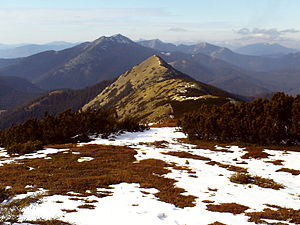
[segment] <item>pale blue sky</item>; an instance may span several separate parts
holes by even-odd
[[[95,39],[103,35],[109,36],[117,33],[121,33],[135,40],[141,38],[146,39],[159,38],[166,41],[174,42],[179,41],[196,42],[200,41],[217,42],[225,42],[238,44],[262,41],[273,42],[278,42],[288,45],[296,45],[300,37],[300,12],[300,1],[296,0],[182,0],[153,0],[149,1],[137,0],[32,0],[0,0],[0,43],[19,43],[23,42],[40,43],[62,40],[75,42]]]

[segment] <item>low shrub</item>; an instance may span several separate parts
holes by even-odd
[[[191,140],[198,140],[224,142],[224,143],[239,142],[263,145],[271,145],[294,146],[300,145],[300,95],[293,97],[280,92],[274,94],[271,99],[263,99],[259,98],[252,102],[228,103],[221,106],[211,106],[204,104],[196,111],[186,114],[179,120],[178,124]],[[266,158],[267,154],[260,152],[255,152],[259,154],[249,154],[244,157]]]
[[[230,181],[234,183],[243,184],[251,184],[253,181],[253,179],[250,174],[242,173],[237,173],[233,174],[230,178]]]
[[[14,126],[6,130],[0,132],[0,145],[6,148],[9,154],[24,154],[33,152],[40,148],[43,143],[43,145],[69,143],[76,143],[82,141],[88,141],[90,135],[99,135],[106,138],[110,135],[125,131],[135,132],[136,131],[141,131],[145,129],[145,127],[140,125],[136,119],[132,118],[127,118],[122,121],[119,120],[115,111],[110,109],[99,109],[93,110],[72,112],[70,109],[56,116],[53,116],[46,114],[43,120],[31,119],[27,120],[25,123]]]
[[[18,222],[19,217],[23,212],[24,208],[25,208],[31,204],[34,203],[40,203],[40,199],[42,198],[42,195],[36,195],[32,196],[29,196],[23,199],[17,199],[9,202],[5,204],[1,204],[0,207],[0,224],[7,222],[13,223]]]
[[[43,145],[41,141],[37,140],[38,141],[29,141],[25,143],[16,143],[11,145],[7,147],[7,150],[8,154],[19,154],[21,155],[31,153],[43,148]]]
[[[269,188],[277,190],[278,190],[285,187],[284,186],[275,182],[274,180],[268,178],[264,178],[259,176],[251,176],[250,174],[244,173],[237,173],[235,174],[234,174],[229,178],[231,182],[241,184],[253,184],[263,188]]]
[[[0,203],[7,199],[8,199],[9,195],[7,189],[4,187],[0,187]]]

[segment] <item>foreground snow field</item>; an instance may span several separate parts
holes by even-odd
[[[242,148],[235,146],[229,146],[220,151],[214,151],[207,149],[197,149],[195,145],[186,144],[178,139],[185,138],[185,135],[174,128],[152,128],[144,132],[134,133],[125,133],[119,136],[106,139],[97,138],[89,143],[80,143],[81,147],[88,144],[129,146],[137,151],[136,158],[137,162],[146,159],[159,159],[169,163],[174,163],[180,167],[171,169],[169,173],[163,176],[177,180],[176,185],[186,191],[183,195],[192,195],[196,197],[194,207],[179,208],[171,204],[160,201],[154,194],[159,191],[153,188],[142,188],[136,183],[123,183],[111,185],[109,189],[98,189],[98,193],[109,193],[109,196],[99,198],[93,195],[74,199],[64,195],[43,196],[41,204],[33,204],[25,209],[19,221],[43,219],[56,219],[78,225],[112,224],[149,225],[157,224],[192,225],[208,225],[217,221],[224,224],[233,225],[256,224],[248,221],[249,217],[243,213],[237,214],[208,211],[207,204],[235,203],[250,207],[245,212],[261,211],[267,208],[267,204],[300,210],[300,175],[293,175],[289,173],[275,171],[283,167],[295,170],[300,170],[300,152],[265,150],[270,156],[266,159],[241,159],[245,152]],[[235,172],[219,166],[207,164],[207,161],[189,158],[185,158],[163,153],[174,152],[185,152],[195,155],[206,157],[218,163],[242,167],[248,170],[250,174],[272,179],[277,183],[282,184],[285,188],[277,190],[257,186],[232,183],[228,178]],[[51,158],[52,153],[68,151],[68,149],[46,149],[34,154],[29,154],[21,157],[11,158],[1,149],[0,154],[0,165],[2,166],[8,163],[16,162],[20,159]],[[93,161],[93,157],[81,157],[77,162],[88,163]],[[282,160],[282,165],[275,165],[266,161]],[[77,208],[88,201],[92,207],[88,208]],[[282,222],[264,219],[271,224]],[[159,142],[163,146],[155,146],[154,142]],[[286,224],[296,224],[282,221]],[[25,197],[21,194],[18,198]],[[66,210],[74,210],[69,212]]]

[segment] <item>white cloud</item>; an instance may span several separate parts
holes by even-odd
[[[245,28],[244,28],[237,30],[236,33],[243,36],[241,39],[245,40],[260,39],[264,39],[270,41],[274,41],[279,40],[285,35],[290,34],[294,34],[299,32],[299,31],[295,29],[291,29],[279,30],[275,28],[271,29],[265,29],[255,28],[251,30],[252,29]]]
[[[133,29],[138,29],[144,27],[149,21],[164,20],[172,15],[164,9],[158,8],[122,8],[106,9],[102,8],[100,9],[0,9],[0,43],[10,43],[31,42],[38,43],[47,42],[55,40],[80,41],[91,40],[103,35],[109,35],[117,33],[122,33],[127,34]]]
[[[176,32],[187,32],[188,30],[183,28],[177,27],[173,27],[169,29],[169,31]]]
[[[43,23],[48,24],[61,22],[65,23],[88,22],[103,20],[126,19],[134,18],[139,17],[162,17],[169,16],[168,12],[162,9],[131,9],[129,8],[125,9],[122,8],[118,9],[0,9],[0,23],[4,25],[15,24],[41,24]]]

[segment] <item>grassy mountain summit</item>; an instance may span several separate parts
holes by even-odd
[[[89,108],[96,109],[100,107],[116,107],[119,116],[122,117],[130,115],[140,118],[144,121],[155,121],[168,119],[195,108],[204,103],[215,104],[222,104],[235,98],[233,95],[209,85],[196,81],[187,75],[178,71],[164,61],[159,57],[155,55],[139,64],[120,76],[117,80],[106,88],[95,98],[83,107],[83,111]]]

